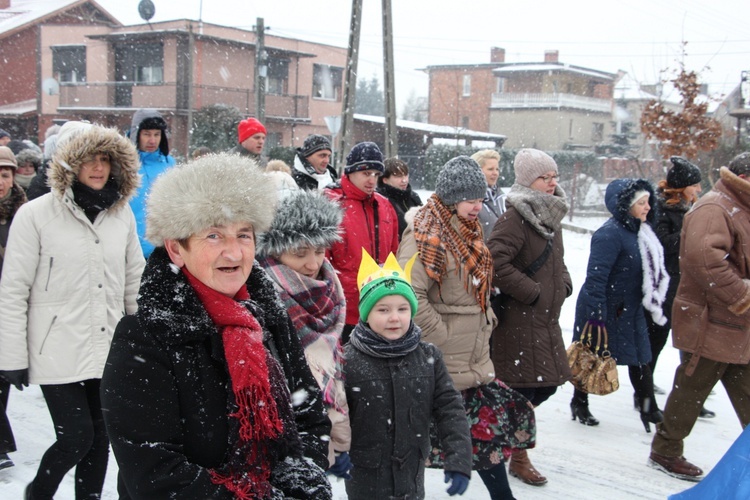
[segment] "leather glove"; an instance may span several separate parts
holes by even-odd
[[[352,478],[349,472],[353,467],[351,460],[349,456],[348,452],[343,452],[336,455],[335,459],[335,463],[327,470],[327,473],[335,475],[337,477],[342,478],[348,480]]]
[[[0,376],[8,382],[16,387],[19,391],[23,391],[23,387],[29,387],[28,369],[22,369],[20,370],[4,370],[0,371]]]
[[[600,320],[595,320],[591,319],[593,320],[588,320],[589,325],[590,324],[594,327],[605,327],[606,325],[606,323],[604,321]]]
[[[447,490],[448,496],[463,495],[467,490],[470,478],[459,472],[453,471],[445,471],[445,483],[451,483]]]

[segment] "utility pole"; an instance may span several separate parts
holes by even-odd
[[[392,18],[391,0],[382,0],[382,13],[384,66],[385,118],[385,147],[384,156],[387,158],[398,156],[398,139],[397,116],[395,93],[395,85]]]
[[[195,37],[194,34],[192,21],[189,22],[187,66],[188,68],[187,75],[187,110],[186,145],[185,156],[189,158],[192,139],[193,118],[194,94],[193,76],[194,64]]]
[[[262,124],[265,120],[265,80],[267,73],[267,55],[265,50],[264,35],[265,28],[264,25],[264,18],[256,18],[256,43],[255,66],[255,116]]]
[[[342,114],[343,118],[340,133],[340,145],[338,149],[338,157],[336,164],[340,175],[342,168],[342,164],[351,147],[350,138],[353,132],[353,118],[357,79],[357,70],[361,27],[362,9],[362,0],[352,0],[352,6],[350,32],[348,47],[343,99],[342,108]]]

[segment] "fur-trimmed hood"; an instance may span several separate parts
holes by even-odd
[[[156,109],[144,108],[135,112],[132,119],[131,126],[128,132],[128,136],[135,146],[138,148],[139,135],[141,130],[154,130],[159,129],[162,133],[159,148],[160,153],[165,156],[169,156],[168,131],[168,126],[162,115]]]
[[[146,211],[146,238],[155,246],[162,246],[165,239],[185,239],[210,227],[224,225],[234,222],[246,222],[251,224],[256,233],[265,232],[273,222],[277,203],[277,191],[273,180],[264,174],[255,161],[249,158],[227,153],[203,156],[190,163],[168,169],[155,180],[147,200]]]
[[[256,249],[258,255],[279,256],[287,251],[309,246],[314,248],[321,247],[329,248],[335,243],[341,240],[341,223],[344,215],[340,206],[318,191],[299,191],[293,193],[281,202],[273,222],[268,231],[259,237]]]
[[[650,182],[644,179],[639,179],[627,178],[613,180],[607,187],[605,195],[605,203],[612,216],[630,230],[637,232],[640,226],[640,220],[633,217],[630,213],[630,201],[637,191],[647,191],[649,194],[649,204],[651,208],[647,216],[647,221],[653,225],[655,214],[656,199],[653,187]]]
[[[59,145],[50,164],[48,174],[51,191],[62,198],[68,189],[72,189],[73,182],[77,177],[84,161],[90,158],[95,154],[106,154],[110,156],[111,168],[110,176],[115,178],[121,198],[112,205],[112,210],[116,210],[127,204],[129,198],[134,195],[140,183],[140,177],[138,173],[140,163],[136,148],[128,139],[120,135],[116,129],[93,125],[79,132],[63,143]]]

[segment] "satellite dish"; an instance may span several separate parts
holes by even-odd
[[[143,20],[148,22],[155,14],[155,6],[151,0],[141,0],[138,6],[138,11],[140,16]]]
[[[42,92],[50,96],[59,94],[60,90],[59,84],[55,78],[49,78],[43,79],[42,84]]]

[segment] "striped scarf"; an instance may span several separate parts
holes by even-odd
[[[260,264],[272,280],[298,335],[308,363],[322,391],[326,405],[344,413],[342,406],[346,394],[336,381],[343,381],[342,371],[343,361],[340,340],[345,321],[346,311],[343,290],[332,266],[328,260],[324,261],[318,278],[310,278],[295,271],[271,257],[259,258]]]
[[[420,260],[428,276],[440,286],[447,267],[447,250],[451,253],[457,264],[457,273],[462,277],[465,290],[474,296],[485,314],[492,273],[492,257],[484,242],[480,221],[476,219],[471,221],[459,217],[446,206],[435,193],[427,201],[424,207],[417,212],[414,221],[414,233]]]

